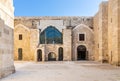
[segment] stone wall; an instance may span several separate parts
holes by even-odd
[[[0,0],[1,4],[0,2],[0,17],[5,23],[7,25],[12,28],[14,28],[14,13],[13,0]]]
[[[116,0],[112,1],[114,0],[109,0],[109,9],[108,14],[109,12],[108,17],[108,27],[109,25],[108,32],[108,40],[109,44],[108,42],[109,52],[108,51],[109,55],[109,62],[112,64],[116,65],[120,65],[119,57],[120,53],[119,48],[120,50],[119,43],[120,45],[119,38],[119,33],[120,33],[119,29],[119,25],[120,21],[119,22],[120,18],[119,16],[120,12],[119,10],[120,6],[120,1],[118,0]]]
[[[58,61],[58,50],[61,46],[63,48],[64,52],[64,59],[62,60],[71,60],[72,58],[72,33],[73,29],[81,23],[82,24],[86,25],[88,29],[90,29],[92,32],[93,30],[93,18],[91,17],[16,17],[14,21],[15,21],[15,31],[14,29],[15,35],[15,53],[14,51],[15,55],[15,60],[19,60],[17,59],[18,53],[18,46],[19,48],[21,44],[22,45],[21,48],[22,46],[24,51],[24,49],[28,50],[26,52],[26,54],[24,54],[25,52],[23,52],[23,58],[24,57],[29,58],[27,59],[22,59],[25,60],[30,60],[30,58],[31,56],[32,58],[31,60],[35,60],[36,62],[37,58],[37,50],[42,50],[42,53],[43,61],[48,59],[47,57],[50,52],[54,52],[56,55]],[[40,36],[40,32],[41,32],[47,28],[49,26],[53,26],[57,28],[63,35],[63,44],[53,44],[55,45],[49,44],[45,45],[43,44],[39,44]],[[28,43],[30,43],[30,47],[26,47],[27,44],[25,45],[26,42],[22,40],[23,41],[18,40],[18,33],[21,34],[19,33],[24,33],[23,35]],[[26,28],[30,30],[30,32],[24,32],[24,31],[20,29],[22,28]],[[92,39],[90,37],[90,43],[94,38],[93,36]],[[90,49],[90,56],[91,54],[93,55],[92,51]],[[84,32],[89,30],[86,29],[87,30],[83,30]],[[28,56],[26,55],[29,54],[30,57],[26,57]],[[20,24],[21,26],[18,28],[18,27]],[[25,37],[27,36],[25,35],[31,35],[29,36]],[[91,44],[88,44],[88,46],[91,45]],[[22,27],[23,24],[24,27]],[[87,42],[89,43],[89,41]],[[29,52],[30,51],[32,52]]]
[[[52,52],[56,54],[56,59],[58,62],[59,54],[59,48],[62,47],[63,49],[63,55],[64,59],[62,60],[66,61],[71,60],[71,53],[72,55],[71,48],[71,38],[72,40],[71,35],[71,29],[63,29],[62,33],[63,35],[63,44],[39,44],[38,47],[37,46],[35,50],[34,50],[36,53],[33,53],[34,56],[35,54],[35,62],[37,59],[37,54],[37,50],[41,50],[42,52],[42,58],[43,56],[42,60],[44,61],[48,61],[48,54]]]
[[[18,60],[18,54],[19,56],[18,51],[19,50],[17,49],[22,48],[22,60],[27,61],[29,61],[27,60],[31,61],[35,60],[35,56],[36,48],[38,47],[39,43],[39,29],[29,29],[29,27],[27,27],[21,24],[20,24],[16,26],[15,25],[14,34],[14,59],[17,60]],[[22,40],[19,40],[19,35],[22,35]]]
[[[104,62],[108,62],[109,58],[108,57],[108,2],[103,2],[101,5],[102,11],[101,15],[102,13],[102,22],[101,20],[102,24],[102,25],[100,29],[99,30],[100,32],[102,28],[102,39],[101,37],[102,41],[102,57],[103,55],[102,61]]]
[[[40,30],[38,29],[30,29],[30,50],[27,51],[30,51],[32,60],[36,61],[37,60],[35,56],[38,56],[36,55],[37,49],[39,46],[39,39],[40,41],[39,36]],[[28,42],[29,42],[29,41],[28,40]]]
[[[14,51],[15,49],[14,54],[15,60],[18,60],[18,49],[21,48],[22,48],[23,58],[22,56],[23,60],[33,60],[33,57],[31,56],[30,47],[30,32],[29,28],[28,28],[23,25],[20,25],[20,24],[16,26],[14,30],[15,31],[14,34]],[[22,40],[19,40],[19,35],[22,35]],[[23,49],[24,49],[24,50],[23,51]]]
[[[14,23],[15,25],[16,26],[20,24],[24,26],[29,29],[30,33],[29,38],[26,40],[30,41],[30,44],[28,48],[31,52],[30,52],[32,56],[30,56],[32,60],[36,60],[36,50],[40,49],[43,51],[45,51],[45,45],[39,45],[39,31],[43,32],[42,31],[49,26],[55,26],[59,31],[63,33],[63,44],[61,45],[47,45],[46,48],[49,48],[48,53],[52,50],[54,49],[55,51],[53,52],[57,53],[58,51],[56,50],[60,47],[62,47],[66,50],[64,51],[65,57],[64,55],[65,59],[63,60],[76,60],[76,56],[77,52],[76,53],[77,46],[81,45],[85,45],[89,54],[89,60],[94,60],[102,62],[108,62],[115,65],[120,65],[120,55],[119,51],[120,47],[119,29],[120,21],[120,15],[119,17],[120,11],[120,1],[118,0],[108,0],[110,1],[105,1],[101,3],[99,7],[99,11],[97,13],[94,17],[87,17],[71,16],[67,16],[59,17],[61,16],[52,17],[48,16],[42,17],[15,17]],[[78,41],[78,34],[81,33],[85,33],[86,35],[86,41],[82,42]],[[3,19],[5,16],[4,14],[4,16]],[[57,57],[58,59],[58,54]],[[21,30],[20,32],[22,32]],[[16,49],[15,51],[17,51]],[[44,58],[44,55],[43,56]]]
[[[73,51],[72,55],[73,59],[72,57],[73,60],[77,60],[77,50],[78,46],[83,45],[87,48],[88,59],[86,60],[94,60],[94,33],[92,29],[91,29],[87,26],[83,24],[81,24],[77,26],[73,29],[72,34],[72,53]],[[85,34],[85,41],[79,41],[79,34]]]
[[[9,1],[4,0],[0,0],[0,78],[4,77],[10,74],[15,72],[13,57],[13,37],[14,21],[14,9],[12,3],[14,2],[11,0],[7,0]]]
[[[98,37],[98,43],[97,47],[99,44],[98,50],[99,48],[99,58],[98,56],[99,60],[99,61],[103,62],[105,62],[103,61],[108,62],[108,2],[102,2],[100,5],[99,11],[98,14],[98,34],[99,32]],[[97,31],[96,29],[95,31]]]
[[[94,24],[95,40],[95,54],[96,60],[103,62],[109,62],[111,64],[116,65],[120,65],[120,61],[119,60],[120,56],[119,49],[120,48],[119,45],[119,21],[120,23],[119,18],[120,20],[119,15],[120,11],[119,13],[120,1],[118,0],[110,0],[107,2],[102,2],[99,9],[98,13],[95,15],[94,20]]]
[[[94,56],[96,61],[100,60],[99,59],[99,31],[98,33],[99,29],[99,13],[97,13],[94,17],[94,37],[95,47],[95,51]]]
[[[64,29],[63,32],[63,43],[64,49],[63,47],[64,51],[64,59],[62,60],[67,61],[73,60],[71,59],[72,57],[71,58],[72,55],[72,30],[70,29]]]
[[[61,46],[64,50],[64,48],[62,44],[40,44],[38,48],[34,51],[36,51],[35,58],[36,56],[35,61],[37,61],[37,50],[41,50],[42,52],[42,61],[48,61],[48,54],[52,52],[56,55],[56,59],[58,62],[59,55],[58,54],[58,50]]]
[[[50,16],[46,16],[42,17],[15,17],[14,23],[15,21],[14,25],[15,23],[15,27],[17,24],[22,24],[26,26],[27,27],[32,28],[36,28],[42,24],[42,23],[46,23],[42,21],[45,21],[48,20],[46,21],[50,20],[61,21],[59,20],[63,21],[62,24],[66,27],[73,27],[73,28],[80,24],[84,24],[91,28],[92,30],[93,28],[93,17],[86,17],[72,16],[52,16],[54,17]]]
[[[118,64],[116,64],[120,66],[120,29],[119,31],[120,25],[120,0],[118,0],[118,36],[119,34],[118,39],[119,43],[118,47],[119,45],[118,52],[119,50],[118,59]]]

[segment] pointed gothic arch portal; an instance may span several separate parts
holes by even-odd
[[[87,60],[87,51],[85,50],[87,50],[85,46],[83,45],[81,45],[77,47],[77,60]]]
[[[56,27],[52,26],[48,26],[45,30],[40,33],[40,44],[62,44],[63,42],[62,34]]]
[[[40,61],[42,61],[42,52],[39,48],[39,50],[37,50],[37,59],[38,63]]]

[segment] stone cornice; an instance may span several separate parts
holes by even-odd
[[[81,18],[91,18],[92,20],[93,16],[16,16],[15,19],[27,20],[32,19],[46,20],[67,20],[65,19],[69,20],[68,19]]]

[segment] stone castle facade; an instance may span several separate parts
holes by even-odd
[[[35,62],[44,61],[70,61],[87,60],[98,61],[103,63],[104,62],[115,65],[119,66],[120,64],[120,0],[109,0],[101,3],[98,11],[95,16],[91,17],[81,17],[77,16],[69,17],[71,16],[65,17],[34,17],[15,17],[14,19],[14,13],[13,0],[0,0],[0,78],[1,78],[15,72],[14,64],[13,57],[16,61],[17,60],[30,61],[37,61]],[[13,52],[14,54],[14,58],[13,56]]]
[[[96,61],[105,62],[115,65],[120,65],[119,40],[119,24],[120,2],[119,0],[111,0],[103,2],[100,5],[99,10],[95,16],[93,17],[80,17],[76,16],[70,17],[15,17],[14,23],[15,21],[14,39],[14,43],[15,47],[14,50],[15,60],[24,60],[45,61],[54,60],[61,61],[61,60],[65,61],[69,61],[74,60],[72,61],[83,60],[92,60]]]
[[[91,17],[80,17],[76,16],[70,17],[15,17],[14,24],[15,24],[14,35],[14,50],[15,60],[24,60],[31,61],[29,60],[40,61],[47,61],[52,60],[63,61],[67,61],[88,60],[92,60],[96,61],[105,62],[115,65],[120,65],[120,53],[119,48],[120,50],[119,44],[120,40],[119,39],[119,22],[120,16],[119,18],[120,10],[120,1],[118,0],[110,0],[108,1],[102,2],[100,5],[99,10],[95,16]]]
[[[13,0],[0,0],[0,78],[8,75],[15,72],[14,64],[13,62],[13,57],[16,61],[17,60],[30,61],[37,61],[35,62],[44,61],[72,61],[87,60],[98,61],[104,63],[104,62],[115,65],[119,66],[120,64],[120,11],[120,0],[109,0],[101,3],[98,11],[95,16],[91,17],[68,16],[64,17],[33,17],[15,17],[14,19],[14,13]],[[13,52],[14,54],[14,58],[13,56]]]
[[[72,60],[83,59],[79,56],[80,57],[77,57],[77,53],[76,48],[77,50],[78,46],[84,45],[87,53],[89,51],[88,58],[86,58],[87,56],[88,55],[82,56],[86,59],[93,60],[93,56],[94,52],[92,49],[94,48],[93,27],[92,21],[93,23],[93,18],[91,17],[53,17],[16,17],[15,20],[15,24],[14,41],[15,49],[14,47],[15,60],[18,60],[20,56],[22,56],[21,59],[22,60],[33,60],[37,61],[40,58],[43,60],[41,61],[47,61],[50,59],[49,54],[54,53],[55,55],[54,59],[56,60],[60,60],[60,58],[62,58],[61,60],[67,61],[68,60]],[[84,40],[81,40],[81,41],[78,39],[80,34],[83,34],[84,36]],[[62,42],[59,43],[60,39],[58,34],[62,34],[61,35]],[[45,33],[43,37],[42,32],[46,33],[46,38],[46,40],[43,39],[45,38]],[[41,57],[39,57],[38,57],[39,52],[37,51],[41,51]],[[52,34],[51,37],[47,37],[48,34]],[[20,35],[22,35],[22,40],[18,39],[20,38]],[[21,49],[21,55],[20,54],[19,49]],[[42,44],[41,40],[44,40],[43,43]],[[48,32],[47,34],[47,31],[51,31],[52,32]],[[54,28],[52,31],[52,26]],[[54,37],[53,37],[54,35],[58,35]],[[45,43],[44,41],[48,41]],[[55,32],[58,31],[60,32]],[[48,42],[51,41],[53,42]],[[60,51],[61,50],[63,51]]]
[[[14,26],[14,13],[13,0],[0,0],[0,78],[4,77],[10,74],[15,72],[14,64],[13,55],[13,44],[14,38],[13,40]]]

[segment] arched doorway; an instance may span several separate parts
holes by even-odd
[[[48,54],[48,61],[56,61],[56,54],[52,52]]]
[[[87,60],[86,47],[83,45],[81,45],[77,47],[77,60]]]
[[[59,61],[63,61],[63,48],[61,46],[58,50],[59,58],[58,59]]]
[[[42,61],[42,52],[39,48],[39,50],[37,50],[37,61]]]

